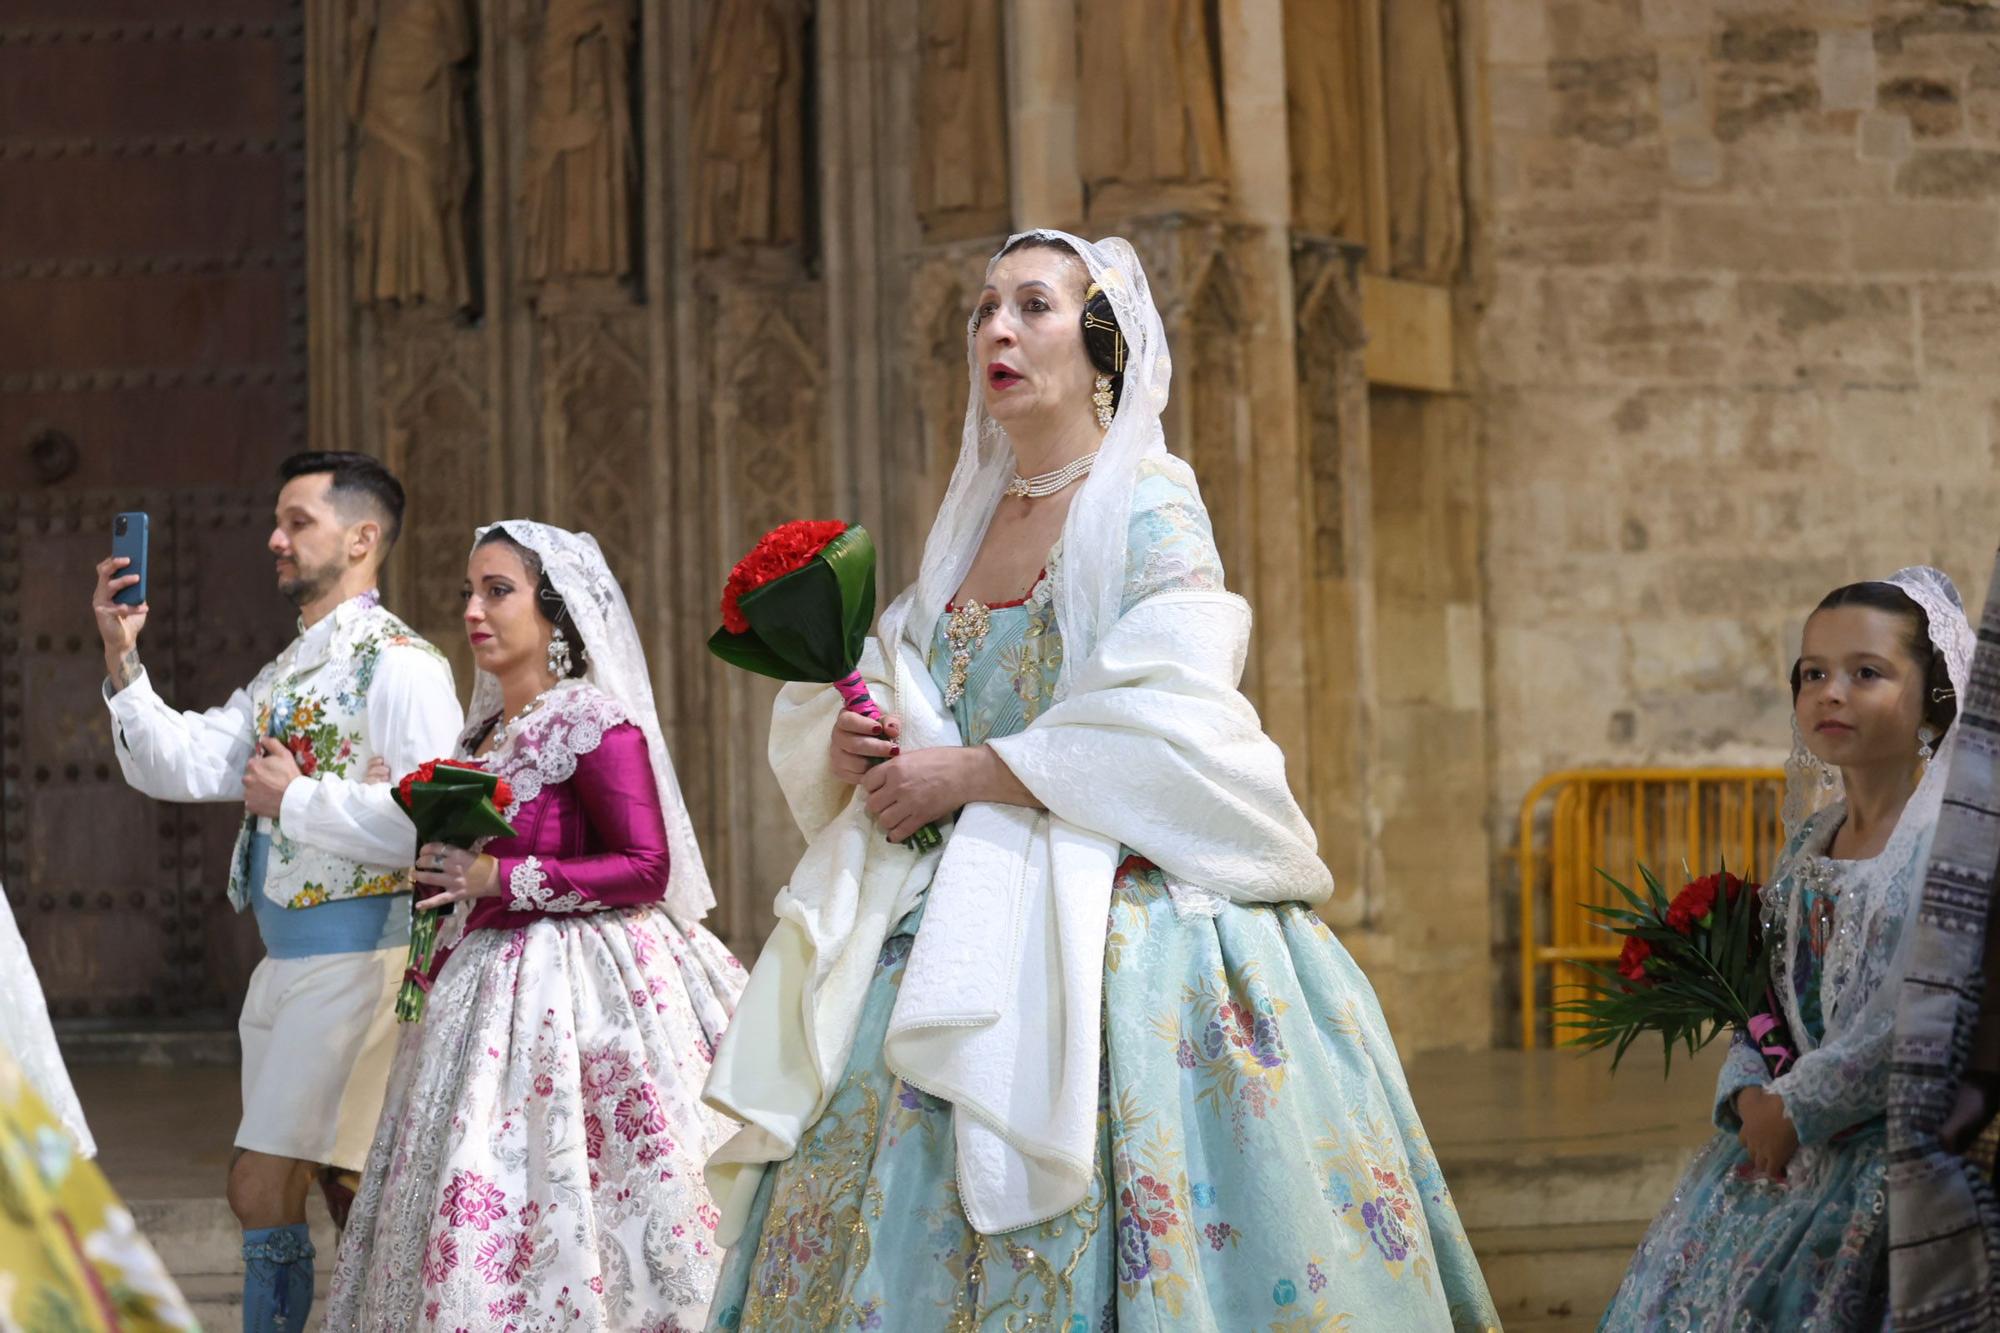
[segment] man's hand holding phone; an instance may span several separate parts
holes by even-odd
[[[139,576],[120,573],[132,561],[126,556],[112,556],[96,565],[97,581],[92,605],[97,625],[104,644],[107,673],[115,691],[125,689],[137,676],[142,668],[136,646],[145,624],[149,608],[146,604],[126,606],[114,600],[119,592],[140,583]]]

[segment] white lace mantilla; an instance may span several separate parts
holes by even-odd
[[[474,544],[496,530],[535,554],[549,583],[563,600],[586,652],[583,680],[623,712],[601,723],[632,722],[644,737],[661,807],[670,865],[665,904],[684,925],[699,921],[714,905],[713,892],[662,731],[641,640],[624,595],[594,537],[526,519],[511,519],[479,529]],[[495,717],[503,706],[499,681],[486,671],[476,671],[468,717],[476,721]],[[518,788],[523,801],[530,800],[549,781],[561,781],[570,770],[553,775],[542,765],[532,789]],[[588,753],[596,745],[585,719],[575,740],[567,745],[572,754]]]
[[[97,1148],[88,1129],[53,1032],[44,994],[4,891],[0,889],[0,1049],[10,1053],[28,1080],[73,1137],[83,1156],[95,1157]]]
[[[483,759],[485,767],[509,783],[515,799],[502,813],[510,822],[547,787],[560,784],[574,777],[580,758],[596,751],[611,728],[634,721],[617,701],[584,681],[560,683],[545,695],[542,706],[519,723],[516,731]],[[473,748],[494,720],[489,718],[478,721],[461,736],[458,757],[471,760]]]

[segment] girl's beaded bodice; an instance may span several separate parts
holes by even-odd
[[[1774,985],[1785,985],[1784,966],[1789,963],[1791,996],[1797,1007],[1796,1023],[1812,1046],[1826,1041],[1829,997],[1845,997],[1850,1007],[1867,998],[1862,994],[1849,995],[1851,983],[1864,973],[1880,972],[1900,935],[1900,914],[1891,913],[1877,939],[1865,939],[1864,924],[1868,897],[1894,891],[1890,852],[1868,859],[1837,859],[1828,853],[1843,822],[1843,812],[1836,806],[1814,816],[1801,830],[1787,868],[1768,891],[1767,918],[1792,923],[1783,958],[1774,959]]]

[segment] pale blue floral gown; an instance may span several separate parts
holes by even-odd
[[[1178,915],[1157,870],[1130,849],[1116,876],[1105,960],[1104,1080],[1095,1187],[1069,1215],[1001,1236],[979,1237],[957,1203],[950,1107],[895,1080],[882,1061],[883,1036],[924,909],[913,910],[885,943],[842,1085],[795,1155],[766,1172],[741,1244],[728,1254],[713,1306],[713,1327],[737,1333],[803,1330],[1101,1333],[1108,1330],[1405,1330],[1498,1328],[1497,1316],[1413,1104],[1372,988],[1324,923],[1304,905],[1222,906],[1217,916]],[[1025,601],[996,607],[954,712],[968,744],[1020,731],[1050,704],[1063,656],[1050,585],[1061,577],[1059,552]],[[1168,460],[1141,471],[1129,550],[1127,607],[1152,592],[1223,583],[1208,521],[1182,464]],[[941,621],[932,642],[930,669],[943,690],[951,656]]]
[[[1751,1330],[1775,1333],[1881,1329],[1887,1301],[1886,1105],[1891,1034],[1885,1032],[1822,1046],[1813,1054],[1823,1066],[1810,1080],[1786,1079],[1778,1085],[1801,1144],[1781,1184],[1756,1172],[1740,1142],[1732,1098],[1743,1088],[1774,1083],[1762,1057],[1739,1036],[1718,1078],[1714,1115],[1719,1133],[1699,1152],[1640,1246],[1601,1325],[1601,1330]],[[1780,858],[1780,873],[1764,891],[1770,912],[1783,913],[1792,895],[1802,895],[1802,929],[1791,943],[1801,1020],[1814,1044],[1824,1042],[1826,1027],[1821,998],[1830,941],[1871,863],[1833,860],[1824,855],[1843,818],[1839,805],[1805,820]],[[1916,839],[1904,867],[1873,866],[1913,882],[1923,872],[1925,839]],[[1893,953],[1901,931],[1897,922],[1866,947],[1881,958]]]

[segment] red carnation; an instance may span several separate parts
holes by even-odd
[[[848,527],[838,520],[799,520],[783,524],[767,533],[733,569],[726,583],[722,601],[723,628],[734,634],[748,633],[750,627],[740,608],[740,598],[745,594],[805,566]]]
[[[496,783],[491,799],[495,807],[503,810],[514,802],[514,794],[510,784],[504,779],[499,779]]]
[[[1641,985],[1649,984],[1644,964],[1653,953],[1652,946],[1642,938],[1632,936],[1627,938],[1618,960],[1617,967],[1620,975],[1630,982]]]
[[[1692,881],[1679,892],[1669,905],[1665,920],[1669,927],[1685,935],[1690,934],[1694,926],[1710,915],[1715,906],[1718,892],[1724,892],[1731,903],[1739,897],[1744,887],[1743,881],[1733,874],[1711,874]]]
[[[1675,896],[1669,905],[1665,918],[1666,925],[1683,934],[1690,934],[1694,926],[1713,909],[1718,880],[1713,875],[1700,878],[1684,886]]]
[[[439,760],[425,761],[402,779],[398,785],[398,791],[404,805],[407,806],[413,797],[413,787],[417,782],[432,782]]]

